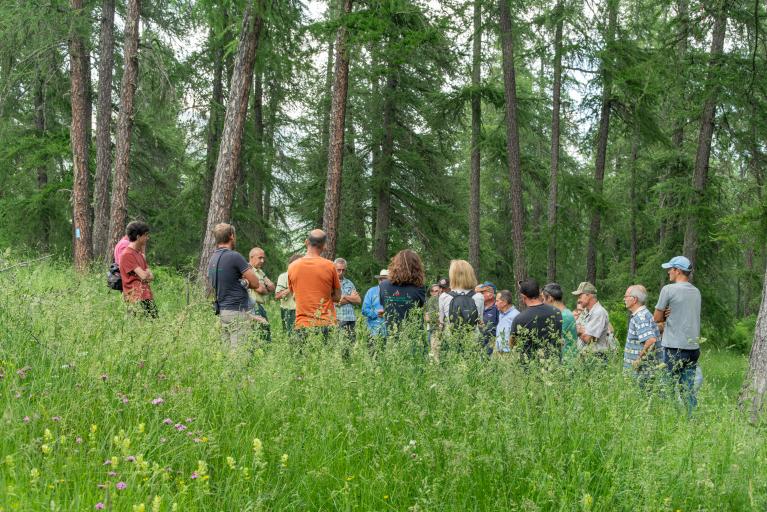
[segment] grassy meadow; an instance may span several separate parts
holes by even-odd
[[[750,425],[735,406],[747,358],[733,352],[706,350],[701,359],[706,377],[692,419],[673,399],[641,390],[621,370],[618,358],[605,368],[560,367],[521,369],[515,358],[484,360],[473,354],[447,354],[436,364],[421,356],[419,336],[410,332],[371,358],[364,343],[358,343],[346,361],[338,343],[310,342],[301,355],[280,329],[278,308],[270,305],[274,343],[235,353],[224,351],[210,306],[179,277],[161,269],[154,285],[161,320],[149,321],[127,315],[119,293],[107,290],[101,272],[77,279],[65,264],[43,262],[0,273],[0,511],[30,510],[209,511],[293,510],[436,511],[501,510],[764,511],[767,507],[767,453],[763,430]]]

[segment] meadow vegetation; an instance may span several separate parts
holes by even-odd
[[[485,360],[472,352],[444,354],[438,364],[423,357],[421,335],[411,329],[371,357],[366,344],[358,343],[346,360],[339,342],[310,341],[301,354],[275,324],[272,343],[231,354],[220,345],[217,320],[200,294],[187,291],[185,279],[160,269],[154,286],[161,319],[153,322],[126,314],[120,294],[108,291],[99,272],[76,279],[66,264],[46,262],[0,274],[0,429],[0,510],[330,510],[683,510],[764,510],[767,505],[767,454],[763,430],[749,424],[737,408],[737,396],[746,364],[745,355],[709,348],[700,359],[707,377],[691,419],[672,398],[639,389],[633,380],[623,375],[617,358],[607,367],[532,367],[525,371],[514,358]],[[271,319],[279,319],[277,308],[270,310]]]

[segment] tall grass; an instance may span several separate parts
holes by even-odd
[[[765,433],[749,425],[735,405],[744,366],[743,356],[710,352],[701,357],[707,375],[692,419],[672,398],[639,389],[614,360],[607,368],[521,367],[515,358],[485,360],[475,353],[444,354],[437,364],[422,357],[420,336],[411,330],[371,357],[364,342],[357,343],[347,360],[341,342],[310,341],[300,354],[278,327],[279,311],[271,309],[274,343],[235,353],[224,351],[211,308],[193,293],[187,306],[185,280],[161,271],[155,285],[161,320],[149,321],[127,315],[119,294],[106,290],[100,274],[76,279],[64,265],[47,263],[0,274],[0,399],[2,406],[0,449],[0,510],[93,510],[102,503],[105,510],[696,510],[764,510],[767,506]]]

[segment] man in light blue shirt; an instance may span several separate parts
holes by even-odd
[[[366,319],[368,328],[371,336],[386,336],[386,325],[383,316],[383,308],[380,299],[380,287],[377,285],[367,291],[362,304],[362,314]],[[383,269],[379,274],[375,276],[379,283],[388,277],[388,269]]]
[[[498,319],[498,323],[496,329],[496,340],[495,353],[502,354],[510,352],[510,342],[509,342],[513,320],[519,315],[519,311],[513,306],[513,294],[508,290],[502,290],[497,294],[496,303],[499,312]]]
[[[341,283],[341,297],[336,306],[336,314],[339,328],[351,339],[355,338],[356,315],[354,311],[354,305],[361,305],[361,298],[351,280],[346,278],[347,263],[345,259],[341,258],[337,258],[334,263],[338,277]]]

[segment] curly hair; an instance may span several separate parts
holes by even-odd
[[[389,274],[388,278],[394,285],[413,285],[419,287],[423,287],[425,280],[425,276],[423,264],[418,254],[411,249],[406,249],[400,251],[392,258],[388,267]]]

